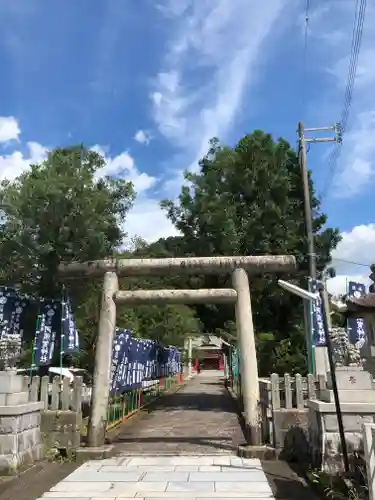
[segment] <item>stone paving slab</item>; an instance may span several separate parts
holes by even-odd
[[[263,464],[257,459],[243,459],[236,455],[237,445],[244,441],[241,429],[233,403],[217,372],[209,375],[203,373],[192,380],[176,394],[161,398],[152,411],[133,425],[124,425],[118,437],[116,448],[118,454],[115,458],[87,462],[53,487],[39,499],[72,500],[125,500],[130,499],[147,500],[178,499],[201,500],[215,499],[288,500],[309,500],[308,491],[296,478],[291,478],[291,470],[277,464],[270,467]],[[303,487],[294,496],[295,483]]]
[[[259,460],[253,459],[243,459],[233,455],[220,457],[216,456],[198,456],[192,457],[174,456],[159,457],[146,456],[134,458],[118,457],[118,458],[86,463],[44,494],[43,499],[52,498],[59,499],[78,498],[87,499],[118,500],[128,498],[181,498],[198,499],[231,498],[274,499],[272,492]],[[182,467],[188,467],[184,472],[178,469]],[[154,471],[152,467],[157,467],[161,469]]]
[[[134,425],[125,423],[119,431],[115,439],[116,450],[120,453],[130,455],[158,455],[215,454],[232,454],[236,452],[237,446],[245,441],[239,421],[237,410],[232,399],[224,386],[222,373],[218,371],[214,372],[203,372],[191,380],[175,394],[165,395],[154,404],[150,413],[146,412]]]

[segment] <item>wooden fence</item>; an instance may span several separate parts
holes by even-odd
[[[278,436],[282,435],[288,430],[283,428],[279,428],[282,422],[288,421],[285,417],[288,412],[291,414],[291,420],[296,412],[307,413],[306,403],[308,399],[316,399],[319,390],[326,388],[326,380],[324,376],[316,377],[310,373],[306,378],[298,374],[293,377],[286,373],[283,377],[273,373],[270,378],[262,378],[259,380],[260,400],[260,409],[261,417],[263,442],[277,446],[280,440]],[[283,414],[283,418],[278,421],[277,417],[279,413]]]
[[[316,399],[318,391],[326,388],[326,380],[324,376],[316,377],[310,373],[306,378],[298,374],[293,377],[286,373],[283,377],[273,373],[269,379],[263,378],[259,379],[260,399],[261,406],[265,406],[274,409],[305,409],[307,399]]]
[[[62,380],[57,375],[51,380],[49,376],[40,377],[36,376],[30,377],[25,375],[24,380],[24,390],[29,392],[29,402],[41,401],[44,402],[44,411],[50,410],[54,411],[61,410],[65,411],[72,410],[80,413],[82,410],[82,405],[88,398],[87,389],[83,384],[81,377],[76,377],[72,385],[67,377]]]

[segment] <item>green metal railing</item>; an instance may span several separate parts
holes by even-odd
[[[229,369],[230,375],[230,383],[234,391],[239,398],[241,395],[241,390],[240,367],[240,356],[239,351],[237,347],[231,346],[230,353],[230,365]]]
[[[109,401],[107,415],[107,429],[110,430],[132,416],[141,409],[146,406],[159,397],[162,393],[171,389],[177,385],[182,384],[182,374],[177,374],[160,380],[155,384],[145,388],[134,389],[121,394],[112,396]]]

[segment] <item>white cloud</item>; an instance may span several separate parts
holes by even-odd
[[[159,205],[159,201],[141,196],[136,199],[134,206],[127,217],[124,227],[129,236],[140,236],[148,242],[152,242],[162,238],[179,234],[172,224],[161,210]]]
[[[151,136],[150,133],[144,130],[140,129],[135,133],[134,138],[137,142],[148,145],[149,144],[151,140]]]
[[[19,125],[17,121],[14,117],[10,116],[11,117],[0,117],[0,143],[5,143],[12,140],[18,140],[21,132]]]
[[[126,175],[127,179],[133,182],[136,191],[140,193],[149,190],[155,183],[157,179],[143,172],[139,172],[135,165],[134,159],[127,150],[112,158],[106,150],[106,148],[96,145],[92,149],[102,154],[106,160],[106,165],[99,175],[106,175],[117,176]],[[17,150],[5,155],[0,155],[0,180],[6,179],[13,180],[29,168],[31,164],[42,162],[46,158],[47,150],[45,147],[37,142],[29,141],[27,144],[27,153]],[[19,139],[21,132],[18,122],[14,117],[8,117],[6,118],[0,118],[0,142],[6,142],[12,139]]]
[[[375,223],[370,223],[372,224],[355,226],[352,230],[342,233],[342,240],[339,244],[336,250],[332,251],[332,265],[336,270],[337,274],[336,278],[328,280],[328,290],[332,293],[346,293],[346,281],[355,281],[363,283],[368,286],[372,283],[368,276],[371,274],[370,265],[375,262]]]
[[[29,165],[41,162],[45,159],[47,151],[41,144],[34,142],[28,142],[27,145],[28,152],[25,154],[20,151],[13,151],[12,153],[5,155],[0,155],[0,180],[8,179],[9,180],[13,180],[23,172],[29,169]]]
[[[124,226],[129,238],[135,236],[139,236],[148,242],[153,242],[160,238],[164,238],[178,234],[170,221],[166,218],[165,214],[160,208],[159,201],[149,196],[147,190],[153,187],[157,181],[157,179],[145,173],[140,173],[135,166],[134,158],[126,151],[112,158],[103,146],[96,145],[90,148],[103,155],[106,161],[106,167],[97,175],[101,176],[103,175],[120,176],[125,175],[127,180],[131,180],[138,195],[132,208],[127,216]]]
[[[375,152],[375,110],[372,110],[357,114],[355,125],[352,131],[346,135],[342,153],[342,159],[340,162],[340,172],[335,181],[333,192],[335,197],[340,198],[349,198],[359,193],[373,179],[375,171],[375,166],[373,159]]]
[[[365,87],[374,83],[375,79],[375,68],[373,64],[375,56],[375,51],[371,46],[365,50],[361,51],[358,63],[355,82],[356,89],[360,89],[361,87]],[[328,69],[328,72],[332,75],[337,78],[337,84],[344,88],[346,83],[350,61],[350,55],[348,54],[336,62],[333,67]]]
[[[126,222],[126,228],[130,236],[138,235],[150,242],[176,233],[174,229],[161,210],[157,201],[147,198],[146,192],[154,185],[157,179],[144,172],[139,172],[135,165],[134,159],[127,150],[115,156],[111,156],[107,148],[95,144],[91,149],[103,155],[107,164],[97,176],[109,175],[119,177],[123,176],[133,182],[136,192],[142,195],[136,199],[135,205]],[[27,153],[17,150],[5,155],[0,155],[0,180],[6,179],[13,180],[21,174],[29,169],[30,165],[45,160],[47,153],[47,149],[37,142],[30,141],[26,144]],[[0,118],[0,142],[6,142],[12,139],[18,139],[21,131],[16,118]]]
[[[156,184],[157,179],[143,172],[139,172],[135,165],[134,158],[130,155],[128,151],[125,151],[116,156],[111,157],[102,146],[96,145],[91,148],[102,155],[106,162],[106,166],[98,173],[98,177],[108,175],[108,176],[119,177],[126,176],[127,180],[132,181],[136,192],[139,193],[146,191]]]
[[[184,150],[187,163],[181,167],[194,166],[199,158],[207,152],[209,138],[216,136],[223,138],[230,132],[231,127],[243,104],[244,95],[255,75],[255,65],[259,57],[264,57],[263,43],[280,17],[287,4],[284,0],[260,3],[256,0],[216,0],[186,0],[177,7],[175,0],[163,0],[162,10],[168,17],[173,32],[163,64],[156,78],[151,98],[154,114],[154,119],[160,132],[176,146]]]
[[[328,292],[334,295],[341,295],[347,293],[347,289],[349,281],[365,284],[368,290],[369,285],[373,282],[367,277],[369,276],[364,274],[353,274],[349,275],[339,275],[334,278],[327,280],[327,286]]]

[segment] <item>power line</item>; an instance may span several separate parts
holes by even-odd
[[[367,0],[356,0],[355,14],[353,23],[351,52],[348,73],[340,124],[341,133],[341,137],[343,136],[346,130],[352,98],[354,86],[358,63],[358,59],[362,41],[363,28],[367,4]],[[328,173],[325,185],[320,197],[321,201],[325,198],[331,185],[337,166],[342,147],[342,141],[338,141],[335,145],[328,160]]]
[[[302,61],[302,99],[301,97],[302,117],[306,102],[306,88],[305,81],[306,83],[307,63],[308,41],[309,25],[310,1],[311,0],[306,0],[305,15],[304,43]]]
[[[369,268],[371,265],[372,264],[368,264],[360,263],[348,260],[333,257],[332,260],[333,261],[337,261],[354,265],[365,267]]]

